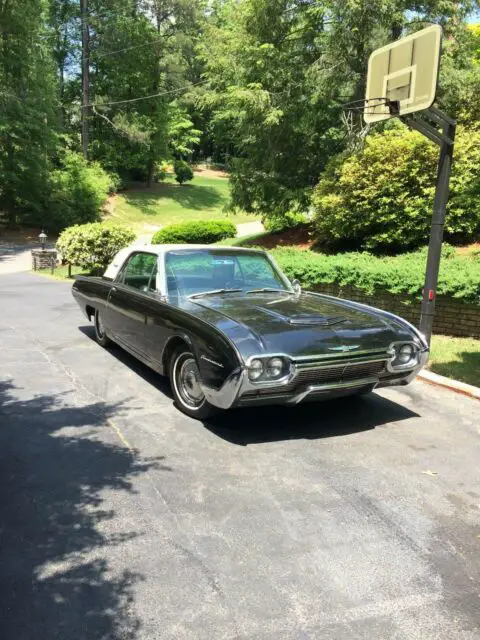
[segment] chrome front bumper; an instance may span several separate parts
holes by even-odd
[[[322,384],[308,384],[296,389],[291,394],[285,391],[284,385],[270,385],[266,387],[252,384],[249,379],[246,367],[239,367],[228,376],[221,388],[216,389],[203,384],[201,386],[207,400],[211,404],[221,409],[227,409],[237,406],[249,406],[261,404],[276,404],[295,405],[308,400],[319,400],[338,395],[346,395],[355,393],[359,391],[370,391],[376,388],[392,386],[402,386],[410,383],[424,366],[428,360],[429,351],[425,350],[421,354],[419,364],[413,369],[383,377],[371,376],[345,381],[329,382]],[[255,390],[258,395],[253,394]]]

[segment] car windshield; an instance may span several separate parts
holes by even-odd
[[[287,282],[263,253],[254,252],[239,252],[202,249],[193,250],[172,250],[166,253],[166,268],[168,292],[169,296],[187,296],[196,294],[229,295],[237,292],[257,290],[287,291]]]

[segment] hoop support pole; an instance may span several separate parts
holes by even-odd
[[[408,126],[421,132],[440,147],[440,151],[432,220],[423,293],[419,328],[430,345],[435,314],[436,297],[440,264],[447,203],[449,195],[449,184],[453,154],[456,126],[455,121],[439,110],[433,107],[425,111],[425,115],[441,125],[442,131],[437,130],[423,118],[414,118],[410,116],[405,116],[401,118]]]

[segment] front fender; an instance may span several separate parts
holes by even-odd
[[[163,370],[166,371],[166,364],[169,356],[177,344],[187,344],[196,358],[202,383],[213,389],[220,389],[232,372],[242,366],[243,362],[234,344],[222,333],[218,330],[197,320],[195,331],[178,329],[167,341],[163,350],[162,358]]]

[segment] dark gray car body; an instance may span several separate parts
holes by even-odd
[[[377,387],[410,382],[428,358],[428,346],[416,329],[406,321],[387,312],[344,300],[310,292],[285,291],[248,294],[242,292],[204,297],[179,297],[171,300],[163,291],[140,291],[124,284],[116,278],[94,277],[78,277],[73,284],[73,294],[86,317],[91,318],[97,308],[101,312],[106,333],[110,338],[160,374],[167,374],[169,357],[178,345],[184,343],[190,347],[197,361],[205,394],[212,404],[220,408],[258,403],[293,404],[302,401],[368,391]],[[289,376],[278,383],[253,384],[245,373],[252,358],[284,355],[292,364]],[[399,372],[392,370],[392,345],[411,342],[418,351],[418,363],[410,369]],[[156,247],[159,261],[163,259],[162,247]]]

